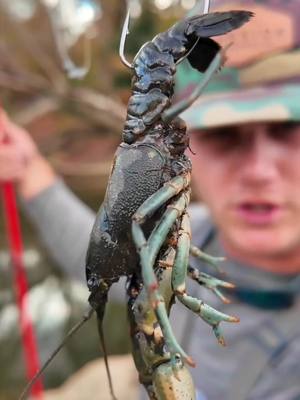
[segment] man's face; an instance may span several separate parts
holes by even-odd
[[[300,124],[286,123],[258,123],[256,124],[241,125],[195,132],[191,133],[191,150],[197,154],[191,156],[193,163],[193,172],[194,190],[207,204],[218,227],[225,246],[232,253],[245,259],[255,253],[259,257],[273,257],[282,256],[296,250],[300,251]]]

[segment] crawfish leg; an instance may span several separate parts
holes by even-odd
[[[169,204],[160,222],[153,231],[150,236],[147,243],[149,251],[149,259],[150,265],[153,265],[158,253],[165,241],[168,234],[171,231],[172,227],[185,210],[189,202],[190,195],[190,191],[188,190],[182,192],[179,197]],[[190,357],[186,358],[185,353],[181,353],[178,349],[177,341],[173,334],[173,331],[170,325],[166,309],[159,300],[159,291],[153,289],[150,282],[149,286],[150,290],[149,294],[150,298],[153,296],[154,300],[153,304],[155,309],[161,326],[165,336],[166,343],[171,352],[175,370],[177,365],[176,352],[178,352],[185,360],[189,365],[194,366],[194,362]],[[154,271],[152,267],[150,271]]]
[[[171,228],[177,218],[183,212],[183,208],[187,206],[188,200],[180,196],[179,201],[173,204],[173,208],[165,212],[159,225],[159,229],[155,228],[148,241],[151,242],[151,249],[148,245],[143,232],[141,228],[141,224],[168,201],[190,185],[190,174],[184,174],[186,175],[174,177],[171,181],[166,183],[163,187],[151,196],[141,205],[133,216],[132,229],[132,236],[141,258],[143,282],[148,290],[150,296],[153,300],[152,294],[156,294],[157,281],[154,272],[153,267],[155,259]]]
[[[218,264],[218,263],[223,261],[226,259],[223,257],[215,257],[208,254],[204,252],[193,244],[190,244],[190,254],[195,257],[199,259],[199,260],[208,264],[212,266],[220,273],[222,273],[222,272]]]
[[[147,242],[140,224],[166,202],[180,192],[189,185],[189,174],[176,177],[169,182],[161,189],[144,202],[133,216],[132,231],[133,238],[140,256],[143,282],[146,288],[152,307],[155,311],[164,335],[166,343],[171,354],[174,370],[176,370],[178,354],[188,363],[194,367],[194,362],[184,351],[178,343],[173,333],[168,317],[168,315],[164,301],[158,289],[158,283],[154,271],[155,259],[169,232],[176,220],[182,213],[186,207],[189,200],[189,191],[181,193],[168,207],[161,220]]]
[[[130,324],[131,324],[133,356],[139,375],[140,382],[144,385],[151,400],[194,400],[195,398],[193,383],[189,372],[178,356],[177,360],[177,368],[176,372],[177,378],[174,375],[174,371],[173,364],[170,358],[170,354],[166,349],[164,337],[156,315],[149,302],[147,291],[145,285],[136,298],[130,298],[128,306]],[[159,283],[159,291],[169,311],[174,298],[174,294],[172,290],[171,283],[172,266],[174,262],[176,252],[173,247],[167,247],[163,254],[160,253],[159,261],[156,270],[157,279]]]
[[[230,303],[229,299],[225,297],[221,291],[220,292],[219,287],[223,287],[229,289],[231,289],[235,287],[233,284],[216,278],[208,274],[199,271],[198,269],[191,266],[188,266],[188,275],[189,277],[200,285],[205,287],[210,290],[225,303]]]
[[[190,223],[188,214],[184,213],[182,217],[181,228],[178,240],[178,247],[173,270],[172,277],[172,284],[176,297],[189,309],[198,315],[206,322],[211,325],[216,336],[220,344],[225,344],[224,339],[220,330],[219,325],[221,321],[232,322],[238,322],[238,318],[219,312],[205,303],[203,301],[188,295],[186,292],[186,278],[189,256],[190,240],[191,234]]]

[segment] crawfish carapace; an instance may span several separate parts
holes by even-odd
[[[218,312],[200,300],[187,294],[185,282],[187,274],[199,283],[219,293],[216,287],[228,285],[187,266],[189,253],[202,254],[189,243],[191,235],[189,217],[186,210],[189,203],[190,189],[191,161],[184,153],[189,143],[185,123],[177,115],[195,99],[171,107],[176,66],[183,58],[187,58],[192,67],[204,72],[203,83],[207,81],[223,64],[223,53],[218,44],[209,37],[224,34],[241,26],[250,19],[252,13],[245,11],[232,11],[198,15],[182,20],[144,45],[134,59],[132,66],[134,70],[132,89],[123,135],[123,141],[117,150],[104,201],[98,213],[91,235],[86,262],[87,285],[90,291],[89,303],[97,311],[99,326],[101,327],[109,287],[122,276],[127,276],[129,282],[127,292],[129,297],[128,308],[131,327],[134,359],[139,372],[140,380],[145,386],[151,399],[194,399],[193,383],[184,363],[194,365],[192,358],[187,355],[176,340],[168,319],[168,314],[175,297],[189,309],[198,315],[211,326],[221,344],[224,340],[218,327],[221,321],[237,322],[237,318]]]

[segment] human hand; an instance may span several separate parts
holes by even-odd
[[[26,130],[12,122],[4,111],[0,109],[0,182],[11,181],[20,181],[26,172],[26,169],[31,160],[38,154],[37,148],[29,134]]]
[[[16,183],[16,187],[20,196],[25,200],[29,200],[40,194],[44,190],[51,186],[57,179],[55,172],[45,157],[39,152],[37,147],[27,131],[10,120],[4,111],[0,109],[0,183],[4,181],[12,181]]]

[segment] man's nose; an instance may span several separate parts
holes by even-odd
[[[258,185],[265,185],[272,182],[278,175],[278,146],[262,128],[259,132],[253,133],[252,139],[243,153],[241,159],[240,176],[244,183]]]

